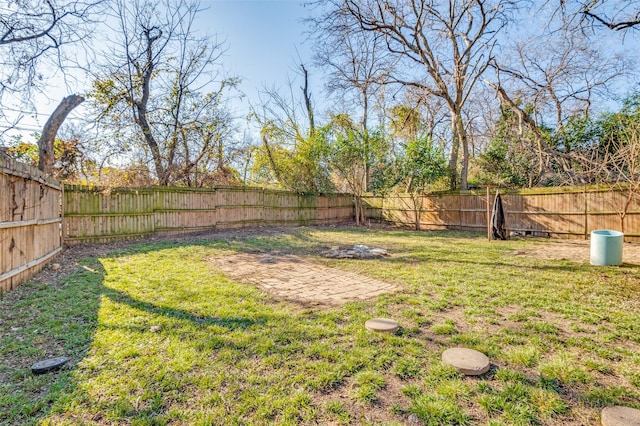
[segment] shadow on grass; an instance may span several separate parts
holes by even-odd
[[[80,260],[82,268],[56,283],[43,284],[35,281],[24,284],[0,300],[0,425],[28,425],[37,424],[50,415],[58,402],[79,391],[75,376],[77,367],[88,355],[94,342],[98,328],[112,328],[101,323],[100,310],[105,300],[158,317],[187,322],[202,330],[211,326],[222,327],[228,331],[241,330],[264,324],[269,317],[257,315],[252,318],[229,316],[211,316],[145,301],[105,285],[106,270],[96,258]],[[36,361],[59,356],[70,357],[70,362],[60,370],[41,375],[33,375],[29,367]],[[104,256],[111,258],[134,254],[145,254],[173,247],[182,247],[193,244],[144,244]],[[151,332],[147,325],[123,324],[123,329],[138,332]],[[211,247],[212,243],[202,242],[196,244]],[[214,243],[219,248],[227,245]],[[170,333],[170,329],[161,332]]]
[[[103,294],[115,303],[124,304],[136,309],[144,311],[148,313],[178,320],[188,321],[197,325],[214,325],[221,326],[228,329],[244,329],[257,324],[264,324],[267,318],[250,319],[246,318],[226,317],[213,317],[204,315],[200,315],[184,310],[164,306],[160,306],[134,298],[124,293],[107,287],[103,287]]]

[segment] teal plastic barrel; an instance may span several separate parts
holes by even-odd
[[[611,230],[595,230],[591,232],[590,259],[590,264],[599,266],[620,265],[622,264],[622,258],[624,235],[622,232]]]

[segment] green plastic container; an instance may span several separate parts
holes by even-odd
[[[622,265],[622,258],[624,235],[622,232],[611,230],[595,230],[591,232],[590,259],[590,264],[599,266]]]

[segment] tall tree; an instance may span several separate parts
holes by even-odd
[[[109,126],[116,129],[121,139],[133,139],[140,142],[152,161],[157,181],[160,185],[177,184],[198,185],[197,175],[207,174],[207,159],[217,158],[218,171],[228,176],[221,161],[223,145],[229,136],[231,117],[225,103],[227,94],[236,87],[238,79],[219,77],[217,63],[222,51],[221,45],[208,37],[198,38],[194,30],[194,22],[199,10],[198,2],[165,2],[161,5],[150,1],[120,1],[115,4],[114,13],[120,23],[118,44],[113,47],[103,74],[95,83],[91,95],[103,121]]]
[[[332,15],[312,20],[314,36],[315,62],[328,71],[325,85],[329,95],[336,98],[338,105],[337,110],[359,116],[359,125],[353,136],[362,138],[364,160],[364,189],[368,190],[369,184],[371,159],[369,146],[371,114],[374,98],[380,86],[385,81],[391,66],[382,45],[383,41],[379,34],[364,32],[350,28],[348,19],[342,14]]]
[[[338,114],[333,116],[329,125],[324,129],[326,136],[328,148],[328,166],[331,172],[334,184],[338,190],[351,194],[354,202],[355,210],[356,226],[365,222],[365,212],[363,206],[363,195],[368,189],[366,185],[366,175],[369,171],[370,166],[377,163],[388,151],[387,143],[381,136],[380,132],[371,132],[366,139],[360,133],[359,124],[355,122],[346,114]]]
[[[504,54],[495,58],[491,65],[495,71],[495,79],[487,83],[495,89],[502,104],[507,106],[516,114],[520,127],[520,143],[528,141],[530,149],[537,157],[538,176],[533,182],[540,182],[544,174],[559,172],[561,179],[571,184],[581,183],[581,179],[575,168],[592,160],[565,136],[565,126],[591,114],[593,105],[598,100],[609,95],[608,87],[629,69],[627,61],[622,58],[611,58],[587,40],[584,35],[561,22],[559,28],[551,28],[517,43],[510,49],[504,48]],[[545,128],[552,130],[546,133]]]
[[[446,1],[424,0],[324,0],[325,4],[332,6],[328,13],[340,13],[349,17],[352,26],[366,32],[376,33],[383,37],[389,53],[394,56],[401,66],[396,67],[390,80],[403,85],[417,87],[444,100],[451,115],[452,140],[448,160],[451,176],[451,187],[468,188],[469,147],[463,110],[478,81],[488,67],[498,35],[507,22],[506,15],[513,5],[511,0],[450,0]],[[460,175],[457,170],[461,148],[462,150]]]

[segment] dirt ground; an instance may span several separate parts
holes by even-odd
[[[530,248],[519,250],[514,254],[521,256],[545,259],[565,260],[590,263],[590,241],[566,240],[556,240],[545,244],[537,244]],[[623,264],[640,265],[640,244],[636,243],[624,243],[623,248]]]

